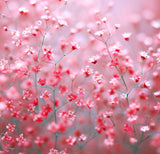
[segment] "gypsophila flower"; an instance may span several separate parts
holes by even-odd
[[[150,130],[149,126],[141,126],[140,130],[143,132],[146,132]]]
[[[129,139],[129,140],[132,145],[136,144],[138,140],[136,138],[132,137]]]
[[[124,39],[124,40],[129,41],[130,37],[131,37],[132,33],[123,33],[122,35]]]
[[[50,94],[49,94],[47,90],[45,90],[40,97],[40,98],[47,99],[52,95]]]
[[[160,97],[160,91],[157,91],[153,93],[155,97]]]
[[[53,122],[49,124],[47,128],[48,131],[52,133],[54,133],[58,130],[59,126],[54,122]]]
[[[91,59],[90,57],[88,62],[94,64],[98,63],[97,62],[100,58],[100,56],[96,55],[97,56],[92,56]]]
[[[107,19],[107,17],[103,17],[102,20],[103,23],[106,23]]]
[[[80,47],[78,43],[74,41],[72,41],[71,44],[72,48],[71,46],[72,50],[80,49]]]
[[[151,86],[151,85],[149,81],[145,81],[144,83],[144,87],[147,88],[149,88],[150,90]]]
[[[79,137],[79,141],[83,142],[84,141],[88,138],[83,134]]]
[[[50,148],[50,152],[47,154],[67,154],[67,149],[63,150],[59,152],[58,151],[58,150],[52,148],[51,150]]]
[[[94,33],[95,36],[102,37],[104,35],[104,31],[102,30],[100,31],[98,31]]]
[[[112,78],[109,82],[111,85],[116,86],[118,85],[118,79],[116,78]]]
[[[128,117],[127,120],[127,121],[132,123],[137,122],[135,121],[139,118],[138,117],[137,115],[132,115]]]
[[[123,130],[127,132],[129,132],[133,130],[133,129],[130,125],[126,124],[123,126]]]
[[[160,104],[159,101],[155,107],[154,105],[154,109],[158,111],[160,111]]]
[[[88,66],[87,66],[83,69],[82,70],[83,74],[87,77],[88,77],[93,73],[93,69]]]
[[[114,144],[114,139],[112,137],[108,137],[108,138],[104,140],[104,144],[108,147],[109,146],[113,146]]]
[[[103,82],[103,75],[98,73],[99,72],[95,72],[95,75],[93,76],[93,80],[97,82],[98,84],[102,84]]]
[[[13,124],[9,124],[5,127],[11,132],[14,132],[15,130],[15,125]]]
[[[0,70],[3,70],[8,63],[8,60],[2,59],[0,61]]]
[[[83,96],[85,95],[85,89],[81,87],[78,87],[77,92],[79,94]]]
[[[25,139],[22,133],[21,135],[20,133],[19,137],[16,138],[16,141],[19,143],[24,143],[25,141]]]
[[[93,108],[94,106],[94,102],[90,99],[88,100],[87,100],[86,104],[89,109]]]
[[[119,96],[123,99],[126,99],[127,98],[127,94],[125,93],[123,93]]]
[[[29,13],[27,12],[29,12],[27,8],[23,7],[22,7],[20,8],[19,9],[19,13],[21,14],[25,14],[25,15]]]
[[[66,141],[68,144],[72,146],[76,144],[77,142],[77,141],[76,137],[69,136]]]
[[[115,29],[119,29],[120,28],[120,24],[115,24],[114,27],[115,25]]]
[[[103,113],[103,117],[106,118],[110,118],[113,114],[113,112],[111,111],[104,111]]]
[[[140,52],[141,58],[142,60],[146,60],[147,59],[150,57],[147,53],[148,52],[142,51]]]
[[[11,135],[10,137],[8,133],[9,132],[5,132],[3,136],[1,138],[2,141],[11,141],[12,139]]]
[[[156,29],[159,29],[160,27],[160,20],[154,20],[151,22],[151,26]]]
[[[137,74],[134,74],[136,75],[132,75],[134,76],[130,78],[132,80],[136,82],[136,83],[140,81],[141,80],[141,76]]]
[[[31,55],[35,53],[35,52],[32,47],[27,48],[24,52],[28,55]]]

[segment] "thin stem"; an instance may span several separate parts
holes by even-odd
[[[37,62],[38,64],[39,60],[40,53],[44,44],[45,39],[46,35],[46,31],[45,34],[43,37],[40,49],[39,49],[37,58]]]
[[[55,64],[55,71],[56,69],[57,64],[67,55],[64,54]]]
[[[52,90],[53,90],[53,88],[47,85],[43,85],[45,86],[39,86],[37,87],[46,88]]]
[[[129,97],[128,99],[129,94],[127,92],[126,98],[128,106],[129,104]]]
[[[43,37],[40,49],[39,49],[36,63],[40,62],[39,61],[39,59],[40,53],[44,44],[45,39],[47,32],[48,26],[46,22],[46,28],[45,33]],[[35,72],[35,82],[36,92],[37,90],[37,72]]]
[[[56,111],[57,111],[63,107],[70,102],[67,102],[62,105],[58,107],[57,107]]]
[[[53,105],[54,117],[55,123],[57,123],[56,111],[55,102],[55,95],[56,87],[53,91],[53,100],[54,104]]]
[[[46,28],[44,36],[43,35],[41,46],[38,52],[37,61],[38,64],[39,60],[40,53],[44,44],[45,38],[47,33],[48,25],[46,23]]]
[[[63,55],[56,63],[55,61],[55,71],[56,69],[57,64],[63,59],[63,58],[71,53],[72,53],[73,49],[71,52],[64,54]]]
[[[82,149],[91,141],[97,136],[97,132],[95,132],[92,137],[81,146],[79,148],[77,151],[80,149]]]
[[[53,107],[54,115],[54,120],[56,124],[57,122],[57,115],[55,103],[55,98],[56,86],[55,89],[53,91],[53,99],[54,103]],[[56,130],[55,135],[55,143],[54,147],[56,150],[57,146],[58,134],[58,133]]]
[[[35,82],[36,92],[37,90],[37,72],[35,72]]]
[[[106,44],[107,51],[111,60],[113,60],[113,59],[110,52],[109,51],[108,44],[106,40],[105,42],[105,46]]]
[[[134,123],[133,125],[134,135],[136,135],[136,131]]]
[[[113,117],[110,117],[110,119],[114,127],[116,126],[115,121],[114,123]]]

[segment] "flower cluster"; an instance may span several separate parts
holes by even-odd
[[[0,154],[42,154],[78,154],[82,153],[93,154],[101,154],[112,153],[110,154],[128,153],[135,154],[140,153],[144,154],[149,153],[160,153],[160,40],[160,19],[159,15],[160,3],[158,0],[147,0],[143,1],[135,0],[124,0],[124,3],[120,0],[86,0],[82,1],[74,0],[4,0],[0,2],[0,95]]]

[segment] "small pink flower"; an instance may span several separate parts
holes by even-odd
[[[19,40],[15,40],[13,43],[17,46],[15,47],[18,47],[22,45],[22,40],[18,39]]]
[[[107,111],[103,112],[103,117],[106,118],[110,118],[113,114],[113,112],[111,111]]]
[[[78,43],[74,41],[73,42],[72,40],[71,45],[72,50],[80,49],[80,47]]]
[[[90,98],[86,103],[87,107],[90,109],[94,107],[94,103]]]
[[[3,70],[6,66],[8,64],[8,60],[2,59],[0,61],[0,70]]]
[[[141,50],[140,55],[142,60],[145,60],[149,58],[150,56],[146,53],[148,52],[142,51]]]
[[[114,144],[114,139],[113,138],[109,136],[108,138],[104,140],[104,144],[108,147],[109,146],[113,146]]]
[[[126,123],[123,127],[124,131],[129,132],[133,130],[133,128],[127,124]]]
[[[47,127],[47,130],[52,133],[54,133],[58,130],[59,126],[54,122],[50,123]]]
[[[122,35],[124,39],[124,40],[129,41],[130,37],[131,37],[132,33],[123,33]]]
[[[139,129],[143,132],[146,132],[150,130],[149,126],[143,126]]]
[[[77,99],[77,95],[72,94],[74,93],[69,93],[68,96],[68,101],[70,101],[70,102],[76,99]]]
[[[46,79],[44,78],[45,79],[39,78],[38,83],[39,84],[42,86],[44,86],[46,83]]]
[[[27,15],[29,11],[27,11],[29,10],[24,7],[20,7],[22,8],[19,8],[19,12],[21,15],[25,14],[23,15]]]
[[[67,143],[73,146],[74,145],[78,142],[77,141],[76,137],[69,136],[67,140],[66,141]]]
[[[87,62],[94,64],[96,64],[99,59],[100,59],[100,56],[96,55],[97,56],[94,56],[88,59],[90,60]]]
[[[104,31],[102,30],[100,31],[98,31],[94,33],[95,36],[102,37],[104,35]]]
[[[154,105],[154,109],[158,111],[160,111],[160,104],[159,101],[155,107]]]
[[[141,80],[141,76],[137,74],[134,74],[132,78],[129,78],[132,80],[137,83]]]
[[[5,132],[3,136],[1,138],[2,141],[11,141],[12,139],[11,135],[10,137],[8,133],[9,132]]]
[[[82,70],[83,74],[87,77],[88,77],[93,73],[93,69],[91,68],[89,67],[91,66],[87,66],[83,69]]]
[[[15,130],[15,125],[13,124],[9,124],[5,127],[11,132],[14,132]]]
[[[49,94],[47,90],[45,90],[40,97],[40,98],[47,99],[52,95],[50,94]]]
[[[155,93],[154,91],[154,96],[156,97],[160,97],[160,91],[156,91]]]
[[[114,27],[115,25],[115,29],[119,29],[120,28],[120,24],[115,24]]]
[[[130,139],[129,137],[129,140],[132,145],[136,144],[138,140],[135,138],[131,137]]]
[[[82,142],[86,140],[87,138],[83,133],[81,136],[80,134],[79,141],[81,141]]]
[[[25,139],[22,133],[21,135],[20,133],[19,137],[16,138],[16,141],[19,143],[24,143],[25,141]]]
[[[98,73],[97,71],[93,77],[93,80],[97,82],[98,84],[102,84],[103,80],[103,75]]]

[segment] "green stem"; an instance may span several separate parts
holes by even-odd
[[[55,71],[56,69],[57,64],[63,59],[63,58],[71,53],[72,53],[73,49],[71,52],[64,54],[63,55],[56,63],[55,61]]]
[[[113,117],[110,117],[110,119],[114,127],[116,126],[115,121],[114,123]]]
[[[56,86],[55,89],[53,91],[53,99],[54,103],[53,106],[54,116],[54,120],[56,124],[57,122],[57,115],[55,103],[55,98]],[[55,143],[54,147],[56,150],[57,146],[58,134],[58,133],[56,130],[55,135]]]
[[[127,93],[126,99],[127,101],[128,106],[129,105],[129,101],[128,96],[130,94]]]
[[[38,64],[39,60],[40,53],[44,44],[45,39],[47,32],[48,26],[46,24],[46,28],[44,36],[43,35],[41,46],[38,52],[37,61]]]
[[[67,102],[62,105],[58,107],[57,107],[56,111],[57,111],[61,108],[65,106],[65,105],[69,103],[70,102]]]
[[[35,82],[36,92],[37,90],[37,72],[35,72]]]
[[[82,149],[91,141],[97,136],[97,132],[95,132],[92,137],[81,146],[80,147],[79,149]]]
[[[44,44],[45,38],[47,33],[47,29],[48,27],[46,23],[46,28],[45,33],[43,37],[40,49],[39,49],[36,63],[40,62],[39,61],[39,59],[40,53]],[[37,72],[35,72],[35,81],[36,93],[37,91]]]

